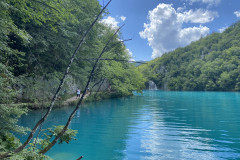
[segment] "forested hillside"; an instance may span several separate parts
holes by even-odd
[[[0,54],[2,74],[1,79],[11,74],[15,80],[15,89],[19,90],[18,97],[18,101],[36,102],[43,98],[43,90],[45,98],[50,98],[64,72],[72,54],[76,48],[82,36],[101,10],[101,7],[97,0],[92,0],[80,1],[82,0],[44,1],[27,0],[21,1],[9,0],[1,1],[1,22]],[[83,89],[94,62],[94,58],[97,58],[105,44],[114,31],[101,23],[97,23],[87,37],[86,41],[77,55],[76,60],[72,67],[66,83],[61,95],[74,93],[77,88]],[[129,63],[109,61],[101,61],[97,71],[91,84],[94,85],[94,83],[104,79],[111,86],[112,92],[118,93],[118,95],[130,95],[132,90],[141,90],[140,84],[136,85],[142,79],[135,68]],[[130,58],[123,43],[118,42],[121,37],[115,35],[114,39],[109,46],[107,51],[102,58],[106,57],[112,59],[128,60]],[[121,81],[115,82],[121,78]]]
[[[24,129],[16,125],[17,119],[27,111],[21,104],[42,104],[50,101],[58,86],[73,53],[77,47],[82,37],[101,10],[101,6],[97,0],[1,0],[0,3],[0,116],[0,153],[11,151],[20,144],[11,133],[14,131],[22,133]],[[102,58],[124,60],[122,61],[100,61],[95,72],[90,84],[90,91],[97,91],[99,84],[105,83],[105,87],[101,90],[110,93],[116,96],[125,96],[132,95],[132,91],[136,90],[139,91],[143,88],[144,80],[141,74],[134,65],[127,62],[130,58],[125,46],[121,41],[120,33],[113,38],[108,46]],[[101,18],[94,26],[87,36],[83,45],[78,52],[59,96],[58,100],[63,100],[67,97],[75,94],[76,88],[84,89],[96,58],[97,58],[110,37],[114,34],[114,30],[100,22]],[[26,150],[21,156],[34,156]]]
[[[151,61],[146,65],[142,65],[139,67],[146,76],[146,78],[155,82],[159,88],[163,89],[174,90],[204,91],[240,91],[240,22],[234,24],[228,28],[222,33],[214,33],[210,35],[195,42],[193,42],[189,45],[183,48],[179,48],[171,52],[165,54],[161,57],[155,59]]]

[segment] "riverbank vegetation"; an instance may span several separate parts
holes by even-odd
[[[15,132],[23,133],[28,130],[17,125],[17,121],[20,116],[27,113],[27,109],[23,104],[44,104],[50,102],[63,76],[73,52],[75,51],[79,41],[101,10],[98,0],[53,0],[49,1],[41,0],[25,0],[21,1],[9,0],[2,0],[0,3],[0,66],[0,115],[1,113],[0,122],[0,153],[12,151],[21,144],[12,133]],[[66,79],[63,87],[59,93],[57,101],[61,102],[73,95],[77,88],[84,89],[93,66],[96,61],[92,61],[97,58],[108,40],[111,36],[112,39],[101,58],[113,59],[110,61],[100,60],[95,71],[89,87],[91,91],[98,92],[96,91],[106,92],[116,97],[132,95],[132,91],[140,91],[143,89],[144,79],[141,73],[135,68],[134,64],[128,63],[130,57],[125,46],[121,40],[121,35],[119,34],[112,36],[115,31],[111,28],[98,21],[93,27],[87,36],[72,65]],[[16,155],[18,159],[37,158],[35,157],[44,158],[35,153],[39,151],[26,149]],[[71,136],[76,132],[72,131]],[[114,61],[116,59],[123,61]],[[102,96],[98,94],[96,97]]]
[[[155,59],[150,62],[146,65],[142,65],[139,67],[147,79],[154,81],[157,84],[158,88],[169,90],[188,91],[240,91],[240,40],[240,21],[227,28],[223,33],[213,33],[210,35],[195,42],[193,42],[189,45],[183,48],[179,48],[171,52],[165,54],[161,57]]]

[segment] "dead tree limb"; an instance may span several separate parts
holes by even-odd
[[[60,82],[60,84],[57,90],[52,99],[49,108],[48,106],[48,110],[45,114],[36,124],[29,135],[26,141],[19,147],[14,150],[13,153],[17,153],[21,151],[28,145],[32,138],[38,128],[46,119],[50,113],[53,107],[61,89],[69,72],[69,70],[75,58],[75,56],[81,47],[83,43],[84,42],[85,42],[86,37],[93,27],[99,18],[107,7],[111,2],[113,0],[109,0],[109,1],[102,9],[90,26],[89,26],[87,30],[80,41],[76,49],[72,55],[69,63],[67,67],[63,77],[62,78]],[[5,153],[0,155],[0,158],[4,158],[9,156],[11,154],[9,153]]]
[[[96,100],[96,96],[104,82],[106,78],[105,77],[99,86],[94,96],[95,101]]]
[[[94,87],[99,84],[102,83],[103,80],[104,82],[105,78],[101,78],[100,81],[96,82],[91,88],[92,91]],[[91,96],[91,93],[93,92],[90,92],[89,96]]]
[[[113,38],[119,31],[124,25],[122,25],[111,37],[105,45],[96,61],[95,62],[94,66],[93,67],[89,77],[86,85],[82,95],[75,108],[72,112],[68,119],[68,120],[61,132],[59,133],[58,134],[54,139],[49,145],[39,152],[40,154],[44,154],[50,150],[56,143],[61,136],[67,131],[68,127],[70,124],[72,120],[75,115],[75,114],[79,107],[82,103],[83,99],[85,95],[91,80],[93,76],[95,70],[99,61],[103,54],[106,50],[109,44],[112,40]]]

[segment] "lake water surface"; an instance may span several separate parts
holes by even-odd
[[[69,144],[56,145],[53,149],[48,152],[48,155],[57,160],[75,160],[82,155],[84,160],[147,160],[190,159],[203,160],[240,159],[240,93],[230,92],[179,92],[157,91],[144,91],[143,94],[135,94],[135,96],[128,98],[105,100],[100,102],[84,104],[81,109],[79,109],[70,126],[71,129],[78,130],[77,139]],[[73,109],[73,107],[54,109],[44,125],[44,128],[54,125],[65,124],[69,115]],[[29,115],[24,117],[20,120],[20,124],[25,126],[32,127],[35,122],[40,119],[41,113],[34,111]]]

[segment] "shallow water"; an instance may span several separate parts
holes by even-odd
[[[128,159],[130,160],[189,159],[203,160],[240,159],[240,93],[230,92],[179,92],[157,91],[146,91],[142,94],[137,94],[133,97],[107,100],[101,102],[85,104],[77,113],[72,122],[70,128],[78,130],[77,139],[69,144],[56,145],[53,149],[48,152],[48,155],[57,160],[75,160],[82,155],[84,160],[117,160]],[[44,128],[54,125],[65,124],[68,116],[73,109],[73,107],[54,109],[44,125]],[[34,111],[29,115],[24,117],[20,120],[20,124],[30,127],[41,117],[39,111]]]

